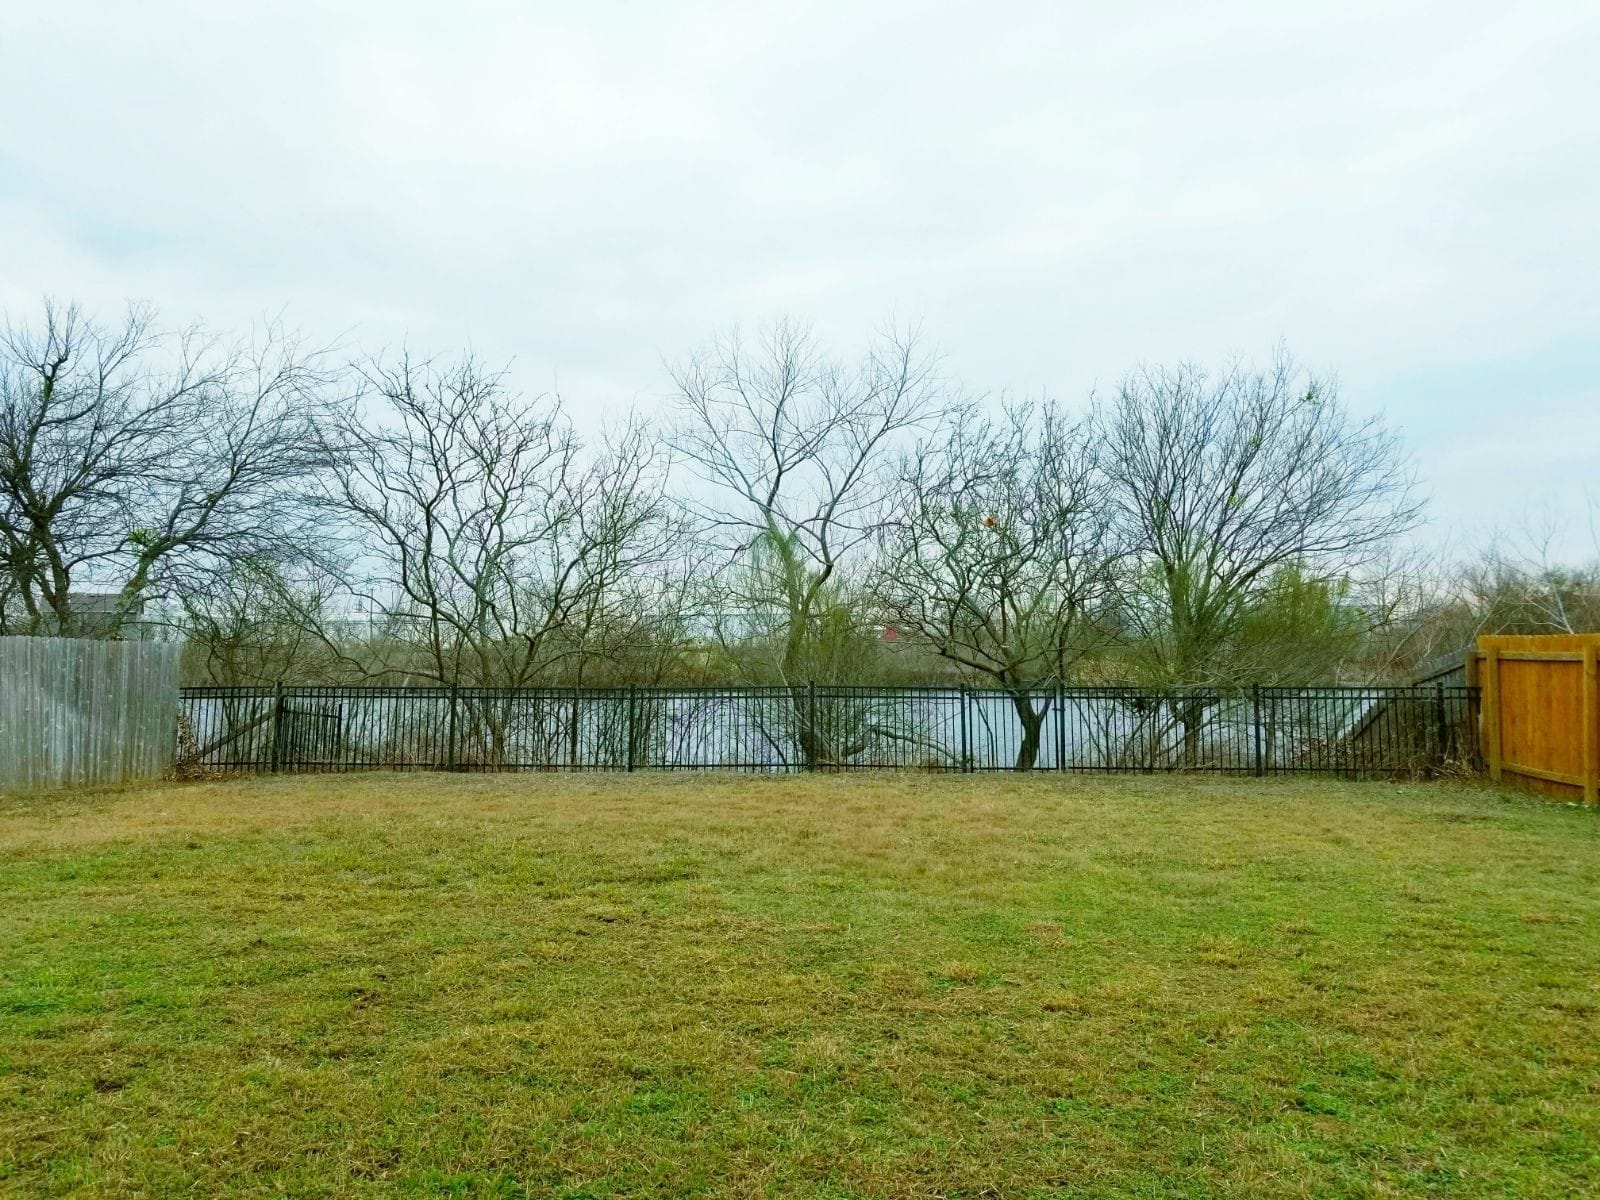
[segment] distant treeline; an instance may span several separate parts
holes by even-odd
[[[111,323],[48,301],[32,319],[9,321],[0,340],[0,633],[184,637],[191,681],[491,684],[961,682],[1004,689],[1024,728],[1038,728],[1041,692],[1060,682],[1214,686],[1405,679],[1416,665],[1464,646],[1479,629],[1593,628],[1600,619],[1595,573],[1500,550],[1448,571],[1416,547],[1422,506],[1406,449],[1380,420],[1353,415],[1332,383],[1277,350],[1264,364],[1142,366],[1082,404],[984,398],[946,376],[918,336],[890,330],[841,355],[795,321],[717,338],[670,369],[675,402],[585,444],[555,397],[516,395],[505,374],[472,356],[343,355],[274,325],[237,338],[165,326],[140,306]]]

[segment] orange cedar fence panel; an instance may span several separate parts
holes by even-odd
[[[1481,687],[1482,744],[1491,777],[1561,798],[1600,803],[1600,633],[1563,635],[1495,635],[1481,637],[1471,660],[1469,677]]]

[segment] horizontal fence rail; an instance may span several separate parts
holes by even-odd
[[[758,772],[870,769],[1096,772],[1192,771],[1262,776],[1303,774],[1361,776],[1422,775],[1477,761],[1477,688],[1444,686],[1147,690],[1109,687],[1042,688],[1026,694],[936,687],[797,686],[708,688],[530,689],[325,686],[183,688],[179,759],[190,769],[252,771],[450,770],[454,771],[735,770]]]

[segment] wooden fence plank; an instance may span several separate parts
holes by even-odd
[[[1600,804],[1600,648],[1592,644],[1584,648],[1582,668],[1582,701],[1583,773],[1584,801],[1591,805]]]
[[[1485,748],[1490,777],[1497,782],[1502,780],[1501,750],[1501,738],[1502,730],[1499,700],[1499,650],[1492,647],[1486,651],[1483,667],[1483,710],[1485,726]]]

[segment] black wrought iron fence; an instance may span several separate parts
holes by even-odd
[[[192,767],[246,771],[451,770],[457,771],[726,769],[768,772],[864,769],[1103,772],[1197,771],[1242,774],[1420,775],[1476,761],[1476,689],[1452,686],[1144,690],[1106,687],[1046,688],[1027,693],[946,688],[801,685],[795,687],[530,689],[325,686],[184,688],[184,756]]]

